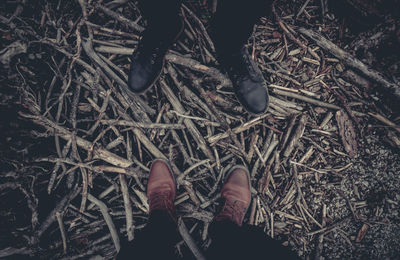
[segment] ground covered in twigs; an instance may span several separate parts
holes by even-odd
[[[266,233],[292,248],[303,258],[394,259],[399,256],[400,240],[400,187],[399,126],[400,118],[398,113],[375,88],[376,84],[349,70],[344,63],[305,35],[307,30],[320,33],[351,53],[348,41],[357,38],[329,13],[322,23],[320,1],[278,1],[271,16],[262,18],[248,44],[249,50],[263,72],[270,89],[270,108],[266,114],[255,117],[245,112],[235,98],[229,81],[219,69],[212,44],[200,19],[207,25],[209,15],[200,16],[200,7],[192,1],[181,10],[185,21],[185,31],[167,56],[163,75],[154,88],[139,97],[125,91],[130,58],[145,25],[133,1],[81,1],[5,1],[1,3],[1,144],[2,170],[0,186],[1,208],[0,256],[35,255],[45,258],[77,259],[95,256],[111,259],[123,241],[134,238],[135,232],[145,226],[148,207],[145,189],[151,159],[161,157],[169,159],[176,174],[179,190],[176,205],[180,217],[179,228],[183,235],[187,229],[201,249],[210,245],[206,229],[220,205],[219,192],[226,170],[234,164],[246,164],[251,171],[253,200],[245,221],[263,228]],[[396,58],[378,68],[389,81],[398,80]],[[185,257],[192,257],[184,242],[179,242],[176,250]]]

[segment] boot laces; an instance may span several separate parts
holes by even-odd
[[[239,225],[241,225],[246,211],[246,208],[241,201],[236,200],[232,202],[226,201],[223,209],[219,215],[219,219],[224,219],[228,218],[232,220],[234,222]]]
[[[150,203],[151,203],[151,209],[149,210],[158,209],[164,209],[170,211],[171,211],[170,198],[169,200],[170,191],[165,191],[161,192],[158,192],[152,195]]]

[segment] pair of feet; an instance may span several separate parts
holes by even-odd
[[[179,36],[183,28],[183,23],[180,28],[176,25],[168,29],[168,33],[155,32],[149,29],[145,32],[137,48],[131,57],[131,61],[128,81],[128,85],[131,91],[137,94],[141,94],[154,85],[161,73],[164,63],[166,54],[169,48]],[[253,114],[261,114],[267,111],[269,101],[267,87],[261,72],[255,63],[251,58],[246,47],[242,46],[241,48],[219,55],[220,62],[222,66],[228,74],[231,80],[237,98],[247,111]],[[219,49],[223,48],[220,45]]]
[[[246,212],[249,206],[251,200],[251,196],[249,174],[246,168],[242,166],[235,166],[229,171],[225,182],[221,191],[221,196],[225,201],[223,208],[215,218],[216,221],[227,220],[231,221],[241,227]],[[149,203],[150,213],[156,210],[166,212],[173,220],[176,217],[174,203],[176,192],[176,187],[174,177],[170,167],[167,162],[161,159],[157,159],[153,163],[151,168],[147,186],[147,194]]]

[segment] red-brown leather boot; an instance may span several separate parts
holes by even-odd
[[[176,190],[174,178],[172,171],[168,163],[164,160],[160,159],[157,159],[153,161],[151,168],[147,186],[147,193],[149,205],[149,214],[156,210],[165,212],[173,219],[175,219],[175,210],[174,203]]]
[[[225,203],[221,211],[215,218],[216,221],[229,220],[235,223],[239,226],[241,226],[246,212],[250,204],[251,198],[250,183],[250,179],[248,170],[243,166],[236,166],[231,169],[223,186],[221,192],[221,197],[225,199]]]

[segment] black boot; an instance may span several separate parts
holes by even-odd
[[[179,36],[183,28],[183,21],[179,14],[180,6],[180,1],[176,0],[161,1],[149,0],[141,0],[140,5],[143,15],[147,21],[147,27],[136,49],[131,57],[130,69],[128,79],[128,85],[131,91],[138,94],[142,93],[154,85],[161,73],[163,67],[165,56],[168,50]]]
[[[252,32],[253,27],[260,17],[267,14],[273,0],[239,0],[235,1],[229,0],[220,0],[218,3],[216,16],[212,22],[211,35],[215,44],[216,49],[219,60],[222,66],[227,72],[233,84],[234,90],[238,99],[246,110],[254,114],[259,114],[264,113],[267,109],[269,100],[268,95],[267,86],[261,72],[249,55],[247,50],[244,46]]]
[[[268,107],[269,98],[267,86],[261,72],[256,64],[249,54],[247,49],[244,45],[238,52],[231,54],[229,58],[225,58],[224,62],[222,62],[223,66],[226,70],[232,82],[236,97],[247,111],[254,114],[260,114],[265,113]]]

